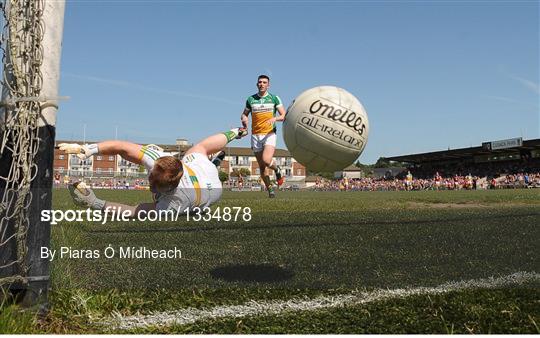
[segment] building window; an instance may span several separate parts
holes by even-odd
[[[108,168],[108,172],[111,173],[113,172],[113,168]]]
[[[62,160],[66,159],[65,158],[65,155],[59,155],[59,159]]]
[[[108,160],[110,161],[114,161],[114,156],[109,156]]]
[[[260,168],[257,168],[255,172],[256,172],[256,175],[260,175]]]
[[[64,171],[64,167],[58,167],[57,170],[59,173],[63,173]]]
[[[302,170],[301,169],[297,169],[297,176],[302,176]]]
[[[101,173],[102,172],[102,168],[97,168],[96,171],[97,173]]]
[[[99,161],[102,160],[102,156],[97,156],[97,160]]]

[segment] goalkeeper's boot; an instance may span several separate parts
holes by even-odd
[[[219,152],[212,157],[211,162],[217,167],[219,167],[224,159],[226,154],[225,155],[225,150],[224,152],[223,150]]]
[[[278,187],[284,184],[285,179],[282,175],[281,168],[280,166],[277,166],[277,168],[275,172],[276,178],[277,183]]]
[[[275,191],[273,187],[270,187],[268,188],[269,198],[275,198],[276,196],[276,195]]]

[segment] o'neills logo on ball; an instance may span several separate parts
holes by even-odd
[[[347,147],[359,150],[363,149],[365,142],[365,136],[363,136],[366,126],[361,116],[353,111],[348,110],[341,107],[337,108],[331,104],[326,104],[316,99],[309,107],[308,111],[304,111],[302,116],[299,121],[300,125],[306,128],[314,131],[318,134],[341,144]]]
[[[350,128],[356,131],[358,135],[362,136],[366,128],[361,115],[349,110],[341,107],[336,108],[334,105],[321,102],[321,100],[315,100],[310,106],[308,111],[312,114],[317,114],[323,117],[327,118],[345,125]]]

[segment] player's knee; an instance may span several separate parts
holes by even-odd
[[[266,167],[270,167],[271,166],[273,161],[271,157],[269,158],[263,158],[262,162],[263,162]]]

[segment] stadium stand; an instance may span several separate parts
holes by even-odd
[[[520,138],[499,141],[483,142],[483,146],[390,157],[385,159],[398,164],[404,165],[390,168],[375,168],[375,178],[350,179],[346,178],[331,181],[320,178],[312,188],[316,190],[350,190],[373,191],[404,190],[439,190],[536,188],[540,188],[540,139],[528,140],[524,141]],[[412,181],[408,189],[406,176],[409,172],[412,176]]]

